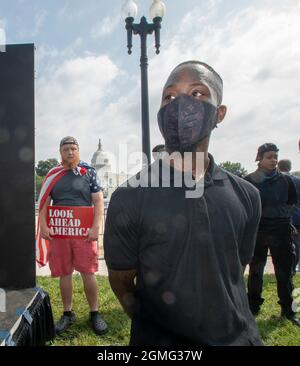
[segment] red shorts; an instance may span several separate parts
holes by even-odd
[[[74,269],[80,273],[91,274],[98,271],[98,262],[97,243],[96,241],[88,242],[83,239],[57,239],[53,238],[50,242],[49,247],[49,265],[52,277],[62,277],[73,273]]]

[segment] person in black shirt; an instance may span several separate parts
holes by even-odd
[[[294,267],[294,273],[295,275],[298,269],[299,271],[299,266],[298,266],[300,259],[300,177],[297,176],[290,173],[292,168],[292,164],[290,160],[286,159],[283,159],[278,162],[278,169],[284,174],[288,175],[293,181],[295,185],[297,193],[297,197],[298,201],[296,205],[294,207],[291,214],[292,220],[292,224],[295,228],[295,234],[293,240],[295,247],[296,255]]]
[[[208,149],[211,132],[223,119],[227,108],[222,104],[222,78],[208,65],[198,61],[188,61],[179,65],[173,70],[164,86],[161,107],[158,113],[158,123],[165,142],[165,151],[162,156],[117,189],[113,194],[108,208],[104,238],[104,249],[111,287],[125,310],[132,319],[130,345],[141,346],[262,345],[258,330],[249,308],[242,270],[252,259],[261,209],[258,190],[244,180],[229,173],[218,167]],[[184,153],[192,153],[192,165],[178,163]],[[194,185],[190,185],[188,179],[178,186],[177,176],[184,177],[193,176]],[[195,167],[199,157],[203,163],[203,171],[199,173]],[[178,157],[168,160],[170,152]]]
[[[250,308],[253,314],[257,315],[264,300],[261,296],[263,285],[263,273],[267,258],[268,250],[270,250],[277,280],[277,289],[282,316],[287,318],[295,325],[300,326],[300,322],[296,315],[292,309],[293,298],[292,297],[293,285],[292,281],[295,252],[293,242],[293,229],[291,225],[291,214],[293,205],[297,203],[297,197],[296,188],[291,178],[287,175],[282,174],[277,168],[278,154],[278,149],[276,145],[272,143],[266,143],[259,147],[256,159],[258,162],[258,169],[244,178],[259,189],[262,203],[262,215],[259,227],[255,249],[254,256],[250,264],[248,282],[248,295]]]

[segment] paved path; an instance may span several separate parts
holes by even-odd
[[[102,255],[99,260],[99,270],[98,274],[101,275],[106,276],[108,275],[107,268]],[[37,268],[36,272],[37,276],[50,276],[50,270],[48,265],[42,268]],[[268,259],[265,269],[265,273],[274,273],[274,271],[271,259],[269,256]],[[248,265],[245,272],[247,275],[248,273]]]

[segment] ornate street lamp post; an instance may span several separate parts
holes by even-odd
[[[127,43],[128,53],[131,54],[132,44],[132,34],[136,34],[140,35],[141,43],[141,55],[140,59],[141,75],[141,100],[142,122],[142,148],[144,155],[143,165],[149,164],[151,162],[150,153],[150,143],[149,120],[149,108],[148,85],[148,67],[147,44],[147,35],[154,32],[155,36],[155,42],[156,54],[159,54],[160,44],[160,32],[161,24],[165,11],[165,4],[160,0],[153,0],[150,10],[150,15],[154,23],[148,23],[144,15],[141,19],[139,24],[133,22],[137,14],[137,6],[134,0],[126,0],[126,1],[122,8],[122,14],[126,22],[127,38]],[[147,162],[144,158],[147,157]]]

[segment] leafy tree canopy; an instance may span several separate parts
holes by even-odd
[[[48,171],[59,164],[58,160],[54,158],[50,158],[44,161],[42,160],[41,159],[38,163],[36,169],[36,174],[41,177],[45,177],[48,172]]]
[[[228,161],[225,162],[221,163],[220,162],[219,167],[220,167],[231,173],[236,175],[242,177],[246,176],[248,174],[246,169],[240,164],[242,163],[236,162],[235,163]]]

